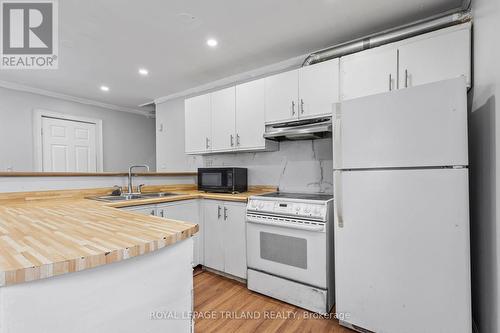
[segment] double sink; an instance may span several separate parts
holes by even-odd
[[[149,193],[131,194],[111,195],[95,197],[91,198],[93,199],[101,201],[111,202],[124,201],[141,199],[145,199],[160,198],[174,196],[179,195],[179,194],[168,192],[156,192],[154,193]]]

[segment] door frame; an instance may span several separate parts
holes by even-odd
[[[96,127],[96,162],[97,172],[103,172],[103,147],[102,124],[102,120],[98,119],[79,116],[65,114],[42,109],[33,109],[33,127],[34,149],[34,157],[35,171],[39,172],[43,172],[43,154],[42,149],[43,145],[42,130],[42,117],[61,119],[62,120],[76,121],[94,124]]]

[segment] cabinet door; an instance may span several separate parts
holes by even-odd
[[[223,219],[222,215],[223,211],[223,205],[220,201],[207,200],[203,200],[204,228],[205,233],[204,242],[204,258],[205,266],[221,271],[224,271],[224,258],[223,235]]]
[[[236,144],[238,149],[244,149],[261,148],[265,147],[265,140],[263,137],[265,130],[265,79],[253,81],[236,86]]]
[[[235,129],[235,87],[229,87],[231,88],[222,89],[211,94],[211,112],[212,132],[212,145],[211,150],[214,151],[234,150],[236,146]]]
[[[367,50],[340,58],[340,99],[345,100],[385,92],[396,89],[397,77],[397,50],[391,46]]]
[[[185,149],[186,153],[196,153],[205,152],[210,149],[211,131],[211,121],[210,98],[209,93],[191,98],[185,100]]]
[[[157,210],[155,205],[142,205],[140,206],[126,207],[122,209],[128,211],[129,211],[145,215],[157,216]]]
[[[467,86],[471,85],[470,79],[471,63],[471,40],[470,31],[467,27],[463,29],[416,41],[399,47],[399,88],[409,87],[458,77],[462,75],[466,77]]]
[[[225,272],[234,276],[246,279],[247,268],[246,253],[246,226],[245,219],[246,205],[241,203],[232,203],[226,202],[224,205],[223,219],[224,217],[224,240],[225,262]]]
[[[265,79],[265,104],[266,122],[278,122],[298,118],[298,107],[297,103],[298,95],[298,69],[267,77]]]
[[[338,102],[339,88],[339,59],[332,60],[309,66],[304,67],[299,70],[299,118],[304,118],[321,115],[330,115],[332,112],[333,103]]]
[[[203,232],[203,226],[201,222],[199,211],[199,204],[198,200],[188,200],[184,201],[180,201],[163,205],[158,205],[158,215],[165,218],[187,222],[199,225],[199,232],[193,236],[194,243],[193,258],[193,266],[197,266],[199,264],[203,264],[203,246],[204,248],[203,239],[204,241]]]

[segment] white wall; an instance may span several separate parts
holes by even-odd
[[[156,106],[156,158],[158,171],[178,171],[195,170],[202,161],[201,157],[191,156],[184,154],[185,147],[184,110],[184,99],[180,98],[167,101]]]
[[[279,151],[273,152],[244,153],[219,154],[204,156],[189,156],[184,153],[184,100],[180,98],[158,104],[156,108],[157,126],[157,139],[163,142],[157,143],[157,147],[163,147],[157,151],[158,171],[194,170],[199,167],[234,166],[248,168],[249,185],[276,185],[283,191],[318,192],[333,193],[333,186],[332,139],[281,142]],[[158,131],[163,124],[163,132]]]
[[[497,175],[500,167],[496,160],[500,155],[500,117],[499,113],[500,97],[500,49],[499,45],[500,23],[500,0],[472,0],[472,6],[474,21],[473,29],[474,59],[474,81],[472,110],[470,118],[470,126],[471,224],[472,276],[473,315],[480,333],[500,333],[500,311],[499,307],[500,291],[498,285],[500,274],[500,229],[497,223],[497,215],[500,204],[500,179]]]
[[[103,123],[103,139],[104,171],[125,171],[130,164],[144,163],[149,164],[154,170],[155,164],[155,144],[154,119],[149,119],[144,116],[76,103],[30,93],[0,88],[0,171],[5,171],[10,168],[14,171],[34,171],[33,134],[33,110],[38,108],[56,112],[102,119]]]

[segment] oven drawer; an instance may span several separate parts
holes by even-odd
[[[280,225],[272,225],[257,223],[247,222],[247,255],[248,267],[288,279],[325,289],[327,288],[327,257],[326,232],[312,231],[294,228],[290,228]]]
[[[316,288],[278,277],[250,269],[248,269],[248,289],[255,291],[260,293],[283,301],[317,313],[325,315],[329,313],[333,305],[328,303],[328,290]]]

